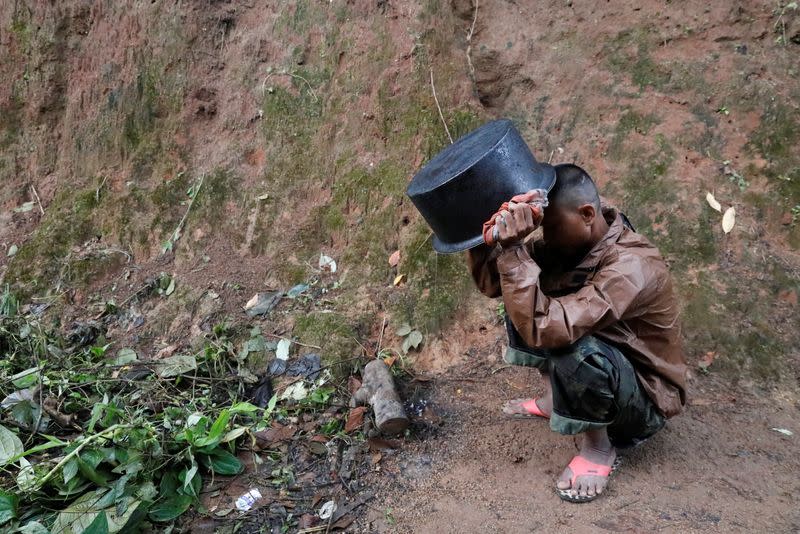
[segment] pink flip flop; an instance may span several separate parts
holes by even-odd
[[[609,478],[614,474],[622,462],[619,457],[615,458],[614,462],[609,466],[594,463],[580,456],[575,456],[568,466],[572,472],[571,483],[571,488],[564,490],[556,488],[560,499],[574,503],[582,503],[589,502],[597,498],[599,494],[591,496],[581,496],[572,493],[574,487],[578,477],[587,475],[604,477]]]
[[[519,406],[523,408],[527,413],[514,413],[506,414],[516,418],[528,419],[538,417],[546,419],[550,419],[550,416],[541,411],[536,402],[539,399],[533,398],[519,403]],[[508,402],[515,402],[513,400]]]

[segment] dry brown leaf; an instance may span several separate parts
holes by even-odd
[[[399,264],[400,258],[400,250],[397,250],[391,254],[388,260],[388,262],[391,267],[395,267]]]
[[[397,440],[391,440],[383,438],[372,437],[368,439],[368,446],[371,452],[378,452],[384,450],[396,449],[400,448],[400,442]]]
[[[353,376],[349,376],[348,381],[347,388],[350,394],[353,395],[360,388],[362,384],[360,380]]]
[[[402,284],[406,279],[406,275],[404,274],[400,274],[395,277],[393,284],[394,286],[398,286]]]
[[[708,192],[706,196],[706,199],[711,208],[719,212],[722,212],[721,206],[719,202],[717,201],[712,193]]]
[[[392,367],[395,362],[397,358],[397,356],[390,356],[392,357],[388,357],[384,358],[384,362],[388,367]]]
[[[710,351],[703,356],[698,363],[699,367],[704,370],[709,368],[717,356],[716,352]]]
[[[291,440],[296,432],[296,428],[288,425],[286,426],[274,422],[271,428],[254,433],[257,443],[262,447],[266,446],[268,447],[279,442]]]
[[[727,234],[733,229],[735,222],[735,211],[734,207],[729,207],[725,212],[723,216],[722,222],[722,226],[723,232]]]
[[[358,429],[362,426],[365,412],[367,408],[362,406],[350,410],[346,424],[344,430],[348,433],[354,431]]]

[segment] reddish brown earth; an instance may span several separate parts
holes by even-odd
[[[432,405],[443,421],[436,436],[407,444],[402,451],[380,463],[380,470],[369,478],[383,490],[363,522],[365,532],[432,532],[453,533],[476,532],[796,532],[800,527],[797,493],[800,486],[796,474],[800,468],[797,422],[800,416],[796,395],[775,394],[765,398],[752,389],[732,388],[722,380],[695,376],[690,383],[690,403],[685,412],[669,422],[666,428],[639,448],[622,452],[623,464],[610,483],[609,490],[593,503],[577,505],[561,501],[554,490],[555,479],[578,451],[573,438],[552,433],[544,420],[509,420],[499,412],[503,400],[542,392],[537,371],[506,366],[501,359],[503,329],[489,326],[476,340],[470,355],[435,381]],[[772,428],[794,429],[796,434],[788,438]]]

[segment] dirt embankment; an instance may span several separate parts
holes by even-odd
[[[243,321],[240,308],[254,292],[308,282],[326,291],[324,299],[280,305],[265,327],[323,347],[326,357],[339,360],[376,344],[383,319],[395,326],[407,322],[426,333],[418,369],[443,371],[482,354],[474,348],[487,336],[499,344],[494,305],[473,295],[459,257],[438,257],[430,250],[428,231],[402,193],[415,168],[448,142],[431,92],[431,72],[450,132],[458,136],[488,118],[512,117],[540,159],[584,165],[604,190],[660,248],[670,264],[684,303],[684,332],[692,364],[703,358],[728,387],[753,399],[748,412],[775,405],[796,408],[800,363],[797,294],[800,289],[800,153],[796,150],[800,128],[800,11],[783,3],[541,2],[321,2],[302,0],[258,6],[243,2],[121,3],[76,0],[67,2],[4,2],[0,7],[0,67],[7,82],[0,87],[0,277],[20,294],[48,304],[63,321],[95,314],[113,300],[133,320],[108,326],[112,338],[145,354],[170,344],[187,345],[221,320]],[[704,419],[725,416],[716,399],[700,419],[688,417],[661,443],[665,454],[677,454],[675,440],[737,440]],[[128,299],[161,271],[176,278],[176,292],[169,298]],[[707,191],[736,212],[736,226],[727,236],[720,227],[721,215],[704,202]],[[457,430],[489,424],[463,406],[453,408]],[[321,252],[338,260],[335,277],[317,269]],[[766,447],[764,473],[774,474],[776,447]],[[708,376],[695,372],[696,392],[712,386]],[[783,502],[766,490],[753,497],[778,506]],[[402,251],[397,268],[386,262],[394,250]],[[739,497],[751,495],[734,479]],[[397,274],[406,274],[406,283],[393,285]],[[675,477],[689,478],[695,463]],[[508,441],[521,438],[509,427]],[[742,415],[745,428],[755,416]],[[618,528],[648,529],[633,523]]]

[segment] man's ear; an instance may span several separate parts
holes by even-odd
[[[578,208],[578,212],[586,225],[591,226],[597,214],[595,207],[591,204],[584,204]]]

